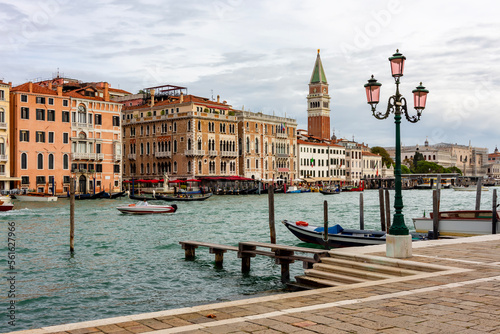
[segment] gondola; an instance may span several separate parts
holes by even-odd
[[[206,194],[194,194],[188,195],[184,194],[170,195],[155,195],[155,199],[159,200],[170,201],[203,201],[209,198],[213,195],[212,193],[208,193]]]
[[[319,190],[319,192],[325,195],[329,195],[338,194],[341,192],[339,188],[335,188],[333,189],[331,188],[327,188],[329,189],[325,189]]]
[[[101,191],[101,192],[93,194],[81,194],[75,195],[75,200],[81,200],[92,199],[96,199],[101,198],[101,197],[105,192],[106,191]]]
[[[143,201],[146,200],[144,201],[158,200],[154,197],[146,196],[138,196],[130,194],[129,197],[130,199]]]

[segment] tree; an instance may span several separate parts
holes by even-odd
[[[458,174],[462,175],[462,171],[457,167],[455,166],[453,166],[449,168],[448,167],[449,173],[460,173]]]
[[[405,165],[401,165],[401,173],[404,174],[411,174],[411,172],[409,168]]]
[[[371,149],[371,153],[378,154],[382,157],[382,164],[388,167],[389,168],[392,164],[393,166],[394,162],[390,157],[390,156],[386,150],[382,147],[377,146],[372,148]]]
[[[413,173],[419,173],[417,172],[416,171],[417,167],[419,162],[421,161],[425,161],[425,159],[423,155],[420,152],[416,151],[414,156],[413,159],[413,163],[410,169],[411,169]]]

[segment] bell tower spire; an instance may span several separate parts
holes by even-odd
[[[307,110],[308,114],[308,134],[323,139],[330,139],[330,97],[328,94],[328,84],[321,60],[320,55],[320,50],[318,49],[316,61],[314,66],[309,85],[309,93],[307,97],[308,106]]]

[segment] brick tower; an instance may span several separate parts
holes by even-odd
[[[328,84],[320,57],[320,51],[318,48],[318,53],[309,85],[309,93],[307,97],[308,105],[308,134],[323,139],[330,139],[330,106],[329,108],[330,97],[328,94]]]

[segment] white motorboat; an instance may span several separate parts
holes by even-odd
[[[443,236],[460,236],[460,237],[491,234],[493,225],[492,218],[492,210],[458,210],[456,211],[443,211],[439,213],[439,234]],[[423,233],[433,230],[433,216],[431,212],[431,217],[412,218],[416,232]],[[498,212],[497,213],[497,223],[496,230],[500,232],[500,226]]]
[[[21,195],[16,193],[15,198],[21,201],[31,201],[44,202],[57,201],[58,197],[57,196],[53,196],[49,194],[41,193],[26,193],[28,194]]]
[[[146,201],[140,201],[134,204],[130,204],[117,207],[118,210],[123,213],[136,214],[153,214],[170,213],[174,213],[177,209],[177,205],[174,204],[170,205],[156,205],[150,204]]]
[[[477,191],[477,186],[467,186],[465,187],[463,186],[459,187],[454,187],[452,188],[456,191]],[[481,187],[481,191],[488,191],[488,188],[484,187]]]
[[[9,202],[5,202],[0,200],[0,212],[3,211],[9,211],[13,209],[13,204]]]

